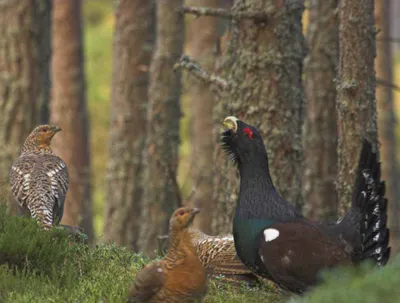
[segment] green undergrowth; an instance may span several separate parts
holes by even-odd
[[[15,303],[28,302],[125,302],[127,292],[136,272],[144,266],[149,260],[141,255],[132,253],[126,249],[117,247],[113,245],[104,245],[88,246],[77,240],[71,239],[64,230],[56,229],[49,231],[42,231],[33,220],[17,217],[11,217],[6,214],[5,208],[0,208],[0,302],[11,302]],[[227,286],[221,287],[220,283],[211,282],[205,302],[233,302],[281,302],[282,297],[267,287],[251,289],[245,286],[236,288]]]
[[[143,256],[113,245],[104,245],[88,246],[78,239],[69,237],[65,230],[57,229],[42,231],[33,220],[7,216],[5,207],[0,207],[0,302],[125,302],[126,294],[135,275],[149,260]],[[367,265],[357,269],[338,270],[327,275],[327,282],[303,297],[289,299],[293,303],[317,302],[332,303],[343,302],[362,303],[377,302],[400,302],[400,258],[395,258],[391,264],[382,269],[375,269]],[[206,303],[267,302],[271,303],[286,302],[288,298],[268,286],[250,288],[245,286],[235,287],[224,285],[217,281],[210,281]]]
[[[320,286],[313,291],[301,298],[293,299],[288,302],[293,303],[336,303],[340,302],[359,303],[365,303],[388,302],[393,303],[400,302],[400,259],[398,256],[393,258],[392,262],[383,268],[375,268],[369,264],[365,264],[357,269],[345,269],[327,274],[326,283]]]

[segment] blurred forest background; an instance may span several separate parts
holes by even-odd
[[[292,1],[266,22],[262,12],[243,22],[234,14],[231,18],[197,17],[191,13],[173,15],[166,4],[230,9],[234,0],[216,0],[157,1],[159,5],[157,14],[153,1],[105,0],[59,1],[31,0],[0,9],[0,152],[0,190],[2,195],[9,195],[8,169],[18,153],[24,140],[36,124],[52,121],[64,130],[55,137],[52,145],[56,154],[67,162],[70,173],[70,183],[63,220],[64,224],[82,226],[93,242],[109,242],[150,253],[156,248],[156,236],[167,233],[167,220],[174,209],[185,202],[203,208],[194,225],[210,235],[231,231],[230,219],[236,198],[236,175],[218,147],[218,137],[225,116],[234,115],[261,128],[270,156],[272,174],[278,188],[287,199],[300,206],[312,219],[335,220],[348,206],[361,139],[365,133],[376,142],[375,108],[375,77],[367,65],[373,58],[375,29],[378,55],[375,60],[376,78],[376,101],[381,158],[391,207],[390,214],[393,239],[399,239],[400,176],[398,170],[400,129],[396,121],[400,111],[400,49],[400,1],[375,0],[376,29],[368,20],[369,7],[359,11],[349,10],[354,15],[353,34],[346,33],[346,24],[339,24],[338,0],[308,0],[302,14],[303,0]],[[235,1],[233,12],[253,12],[262,3],[275,1]],[[355,24],[368,24],[369,38],[364,44],[356,44],[362,34]],[[234,41],[239,49],[231,49]],[[189,56],[179,61],[181,54]]]

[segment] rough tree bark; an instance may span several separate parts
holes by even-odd
[[[304,154],[303,193],[305,204],[303,211],[310,218],[316,220],[337,220],[338,200],[335,183],[337,172],[337,129],[336,106],[336,86],[335,82],[338,54],[338,14],[337,10],[338,0],[310,0],[308,40],[310,50],[305,62],[305,90],[307,98],[307,105],[304,134],[303,138]]]
[[[191,182],[196,190],[192,200],[193,204],[197,207],[200,207],[202,211],[197,215],[193,225],[209,235],[211,232],[211,218],[210,214],[214,206],[212,185],[213,173],[213,167],[212,162],[214,146],[213,133],[213,125],[212,114],[215,101],[215,96],[211,91],[209,86],[202,81],[195,78],[191,77],[187,79],[187,94],[190,99],[191,105],[191,153],[190,168]],[[218,35],[218,18],[204,16],[196,19],[191,19],[188,28],[190,39],[187,43],[187,49],[188,55],[192,57],[202,65],[205,69],[210,70],[214,69],[215,59],[215,52]],[[193,0],[186,4],[192,4],[201,7],[212,7],[216,8],[218,4],[218,0]]]
[[[24,0],[18,1],[8,0],[0,2],[0,113],[0,198],[2,203],[6,197],[13,213],[16,213],[16,204],[10,194],[8,175],[11,164],[19,153],[22,145],[27,136],[39,122],[47,122],[40,115],[40,110],[48,103],[49,91],[49,63],[51,51],[50,40],[51,18],[51,0]]]
[[[153,5],[151,1],[131,0],[120,0],[116,9],[116,22],[114,36],[113,73],[111,103],[111,121],[108,164],[106,181],[106,206],[104,236],[105,240],[137,250],[137,242],[140,226],[140,207],[142,192],[143,151],[146,133],[146,117],[148,78],[148,70],[152,53],[151,36],[152,11]]]
[[[65,161],[68,167],[70,179],[62,224],[81,227],[91,240],[93,236],[93,226],[91,208],[90,177],[90,163],[88,117],[86,106],[84,68],[82,32],[81,11],[81,0],[53,0],[53,18],[52,45],[53,51],[51,72],[53,84],[51,92],[51,111],[50,120],[61,127],[63,131],[53,139],[54,152]]]
[[[149,103],[147,118],[147,137],[145,153],[145,168],[143,202],[139,243],[140,250],[150,255],[154,253],[157,246],[156,236],[167,234],[169,217],[177,205],[178,189],[174,182],[177,170],[179,141],[179,121],[181,116],[179,99],[180,95],[180,71],[173,72],[174,65],[182,53],[184,33],[184,22],[182,14],[178,13],[178,9],[182,6],[183,0],[165,0],[156,2],[156,16],[157,20],[156,35],[156,45],[150,68]]]
[[[339,31],[339,51],[340,55],[339,62],[337,93],[338,127],[338,183],[337,181],[341,215],[348,210],[355,181],[355,174],[363,137],[367,137],[373,144],[377,144],[377,126],[375,88],[376,81],[374,67],[374,60],[376,52],[375,36],[376,32],[374,24],[374,0],[342,0],[339,15],[340,24]]]
[[[278,189],[284,197],[297,205],[301,205],[301,133],[303,104],[304,96],[301,82],[302,64],[304,56],[304,45],[301,20],[304,4],[303,0],[285,2],[252,0],[242,1],[237,0],[230,11],[224,13],[234,18],[230,44],[219,69],[226,80],[210,76],[209,81],[224,89],[215,108],[214,117],[214,131],[218,142],[221,129],[221,122],[227,115],[234,115],[259,128],[264,138],[269,155],[271,174]],[[229,232],[231,228],[231,220],[237,197],[237,173],[228,162],[219,145],[217,145],[215,155],[215,162],[214,197],[216,204],[212,215],[214,233]]]
[[[386,195],[389,201],[389,224],[391,231],[391,240],[395,239],[398,241],[400,234],[399,210],[400,196],[400,192],[397,185],[399,178],[399,170],[397,162],[396,139],[395,133],[397,121],[396,121],[392,88],[378,85],[376,91],[378,115],[378,124],[380,148],[380,152],[382,164],[382,178],[386,183]],[[388,83],[393,83],[393,72],[392,68],[393,60],[391,45],[383,38],[391,37],[390,28],[390,13],[391,9],[389,0],[381,0],[375,2],[375,18],[377,26],[380,31],[378,36],[377,47],[377,56],[375,60],[376,77]]]

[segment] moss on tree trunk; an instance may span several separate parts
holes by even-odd
[[[339,54],[340,52],[337,91],[338,133],[338,190],[340,205],[340,213],[343,214],[349,208],[355,180],[355,174],[363,137],[367,137],[375,146],[377,142],[377,126],[375,88],[376,81],[374,67],[374,60],[376,52],[375,38],[376,30],[374,24],[374,0],[341,0],[339,18],[340,22],[339,33]]]
[[[304,149],[303,195],[305,203],[304,212],[310,219],[318,220],[320,219],[333,220],[337,218],[338,200],[335,183],[337,172],[337,128],[336,105],[336,85],[335,81],[338,57],[338,14],[337,10],[338,0],[310,0],[309,23],[307,38],[310,50],[305,62],[305,90],[307,98],[307,104],[303,142]]]
[[[137,239],[139,235],[142,191],[143,152],[146,133],[146,112],[148,96],[148,71],[152,52],[151,25],[153,21],[153,6],[150,1],[130,0],[120,0],[116,10],[116,25],[114,35],[113,56],[113,73],[111,103],[111,119],[109,149],[109,154],[106,179],[106,205],[104,234],[105,240],[137,250]]]
[[[18,1],[6,0],[0,2],[0,116],[0,198],[8,197],[9,204],[15,213],[16,205],[10,194],[8,179],[9,170],[12,163],[18,155],[24,141],[28,135],[39,122],[47,122],[40,117],[40,108],[46,108],[49,95],[49,62],[51,51],[50,45],[51,13],[51,0],[22,0]]]
[[[227,52],[218,68],[226,79],[232,84],[228,90],[221,95],[221,99],[217,104],[214,114],[215,133],[218,141],[221,130],[221,123],[226,116],[234,115],[248,123],[254,125],[260,129],[268,151],[270,167],[272,178],[279,192],[287,199],[297,205],[302,205],[301,190],[301,164],[302,152],[301,135],[304,95],[301,82],[302,62],[305,54],[301,18],[304,7],[304,0],[288,1],[273,1],[247,0],[245,1],[236,1],[232,9],[232,14],[240,12],[246,13],[251,12],[264,13],[268,16],[265,21],[258,19],[244,19],[234,22]],[[231,230],[231,220],[236,202],[238,185],[237,173],[218,146],[215,153],[216,169],[214,181],[214,197],[216,204],[213,214],[213,228],[215,232],[227,232]]]
[[[173,211],[177,206],[178,188],[174,186],[178,163],[180,106],[180,71],[173,72],[174,65],[182,53],[184,33],[184,23],[183,16],[177,11],[183,4],[183,0],[165,0],[156,2],[157,28],[156,45],[150,68],[149,101],[147,116],[147,136],[145,154],[144,190],[139,243],[140,250],[148,254],[153,254],[157,246],[156,237],[167,233],[169,219]]]

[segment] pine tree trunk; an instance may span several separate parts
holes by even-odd
[[[8,178],[10,166],[19,154],[23,143],[28,135],[39,122],[46,122],[40,116],[40,109],[47,106],[49,94],[49,61],[51,52],[50,41],[51,17],[51,0],[45,0],[4,0],[0,4],[0,117],[0,203],[7,199],[12,212],[16,213],[17,207],[10,193]]]
[[[335,82],[338,54],[338,17],[337,10],[338,0],[310,0],[308,39],[310,52],[305,61],[305,90],[307,98],[307,107],[303,140],[304,152],[303,195],[305,203],[304,212],[310,219],[319,220],[333,220],[337,219],[338,201],[335,183],[337,172],[337,129],[336,106],[336,86]]]
[[[52,77],[53,81],[51,107],[51,122],[61,127],[63,131],[53,139],[53,149],[56,154],[65,161],[68,167],[70,183],[66,199],[62,224],[82,227],[90,239],[93,237],[93,226],[91,208],[90,177],[90,163],[88,117],[86,106],[84,68],[81,14],[81,0],[54,0],[52,43],[53,50],[52,65]]]
[[[149,101],[149,106],[147,116],[147,137],[145,155],[145,166],[143,204],[139,245],[140,250],[151,256],[157,247],[156,236],[167,234],[169,217],[177,206],[178,188],[174,187],[178,163],[180,106],[180,71],[173,72],[174,65],[182,53],[184,33],[184,23],[183,16],[177,11],[183,4],[183,0],[165,0],[156,2],[157,31],[156,46],[150,68]]]
[[[269,156],[270,167],[272,178],[279,192],[287,199],[297,205],[301,205],[301,163],[302,153],[301,134],[304,97],[301,81],[302,63],[305,54],[301,18],[304,7],[304,0],[289,1],[257,0],[236,1],[231,12],[264,12],[269,18],[264,22],[247,19],[234,24],[230,46],[224,60],[219,68],[223,71],[223,76],[231,82],[232,86],[217,104],[214,114],[215,119],[214,124],[218,143],[221,130],[221,123],[226,116],[233,115],[259,128],[264,139]],[[213,212],[213,232],[229,232],[231,228],[231,221],[237,198],[238,185],[237,170],[233,169],[218,144],[216,151],[215,158],[217,169],[215,173],[214,187],[216,206]]]
[[[337,94],[338,126],[338,184],[338,190],[340,205],[340,212],[342,216],[349,207],[355,180],[355,173],[363,137],[367,137],[373,144],[377,144],[377,127],[375,89],[375,81],[374,60],[376,51],[375,38],[376,31],[374,25],[374,0],[342,0],[339,15],[340,24],[339,31],[339,64]]]
[[[116,10],[116,23],[114,35],[113,76],[111,103],[111,118],[108,165],[106,181],[106,206],[104,236],[105,240],[137,250],[137,239],[139,235],[142,189],[143,151],[146,134],[146,117],[148,78],[148,72],[151,56],[151,27],[153,6],[150,1],[130,0],[120,0]]]
[[[212,162],[214,146],[212,113],[215,100],[215,96],[211,91],[209,85],[195,78],[191,77],[187,81],[187,96],[190,100],[191,104],[191,153],[190,168],[191,182],[196,190],[192,200],[193,205],[201,208],[201,212],[197,215],[193,225],[209,235],[211,232],[211,218],[210,214],[214,206],[212,186],[213,168]],[[207,70],[213,70],[215,62],[215,49],[218,36],[217,30],[218,24],[218,19],[213,17],[199,17],[201,18],[191,19],[188,27],[188,31],[190,38],[188,42],[187,53],[198,62]],[[203,7],[218,7],[218,0],[193,0],[193,5]]]
[[[380,152],[382,164],[382,178],[386,184],[386,195],[389,201],[389,225],[391,233],[391,239],[399,239],[400,235],[399,209],[400,197],[400,192],[397,184],[399,180],[399,170],[397,162],[396,137],[395,132],[397,123],[394,109],[392,88],[386,86],[378,85],[376,92],[378,115],[378,123],[380,148]],[[377,26],[380,31],[378,36],[377,49],[377,57],[375,61],[376,77],[388,83],[393,83],[393,73],[392,69],[393,59],[390,43],[384,39],[392,36],[390,32],[390,13],[391,9],[389,0],[381,0],[376,2],[375,11],[375,17]]]

